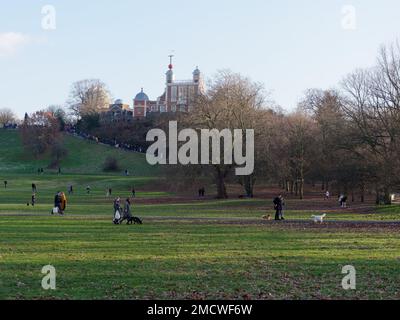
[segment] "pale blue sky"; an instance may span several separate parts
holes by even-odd
[[[228,68],[264,83],[266,88],[272,91],[274,100],[284,108],[290,110],[294,108],[305,89],[315,87],[328,88],[336,85],[344,75],[358,67],[365,67],[374,64],[379,46],[397,40],[400,30],[400,1],[396,0],[239,0],[145,0],[46,0],[0,0],[0,108],[9,107],[20,115],[54,104],[63,104],[67,100],[71,82],[87,78],[99,78],[107,84],[115,98],[121,98],[132,104],[132,98],[144,87],[147,94],[154,99],[162,93],[164,88],[164,74],[167,69],[169,55],[173,49],[176,55],[174,64],[177,79],[190,78],[193,70],[197,65],[208,78],[219,69]],[[41,28],[42,6],[47,4],[55,5],[57,16],[57,29],[52,31],[46,31]],[[356,8],[357,30],[342,29],[343,5],[352,5]]]

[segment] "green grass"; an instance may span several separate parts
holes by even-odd
[[[142,155],[115,150],[109,147],[88,143],[72,137],[66,139],[69,155],[63,163],[64,174],[58,175],[50,171],[43,175],[35,174],[36,167],[47,164],[48,159],[34,161],[24,154],[17,133],[1,131],[0,136],[0,181],[9,180],[8,189],[0,188],[0,299],[179,299],[241,299],[245,298],[260,299],[399,299],[399,280],[400,244],[399,229],[367,228],[356,229],[335,227],[327,228],[309,228],[306,224],[293,227],[271,223],[266,225],[250,223],[267,213],[271,213],[271,199],[234,199],[222,201],[211,200],[184,202],[173,201],[174,195],[158,186],[157,169],[147,165]],[[132,184],[137,189],[137,197],[133,206],[133,213],[143,218],[144,226],[112,226],[112,198],[106,198],[106,189],[112,187],[114,195],[128,198]],[[345,211],[328,215],[328,222],[334,220],[389,220],[398,221],[400,217],[400,206],[379,208],[375,214],[353,214]],[[65,217],[50,216],[54,193],[59,190],[65,191],[71,183],[76,193],[70,196]],[[129,177],[101,172],[101,164],[107,154],[116,154],[133,175]],[[57,291],[45,291],[41,289],[42,266],[52,264],[57,269]],[[357,269],[357,291],[346,291],[341,288],[342,266],[351,264]],[[289,199],[286,219],[309,220],[311,215],[317,213],[310,210],[297,210]],[[38,185],[37,204],[34,208],[25,204],[30,200],[32,181]],[[86,185],[91,185],[92,194],[85,194]],[[231,219],[240,219],[241,224],[231,223]],[[221,223],[206,218],[218,218],[225,222]],[[181,218],[205,218],[200,221]],[[164,200],[171,200],[167,205],[159,202]]]
[[[132,152],[128,152],[107,146],[84,140],[66,134],[64,141],[64,145],[68,151],[67,157],[63,159],[60,165],[64,173],[74,174],[104,174],[102,168],[107,157],[111,156],[117,158],[121,169],[121,173],[127,168],[133,176],[155,176],[158,172],[158,168],[148,165],[145,158],[145,155]],[[0,130],[0,167],[0,173],[4,173],[8,172],[14,174],[18,173],[29,174],[36,173],[38,168],[46,168],[51,161],[49,155],[45,156],[40,159],[34,159],[23,149],[19,133],[15,131]],[[48,172],[54,172],[54,170],[45,170]]]
[[[329,232],[293,230],[289,232],[276,227],[246,226],[222,226],[209,224],[154,222],[135,227],[111,225],[109,219],[84,220],[68,217],[50,217],[28,218],[23,221],[15,217],[3,217],[0,221],[2,240],[0,244],[1,260],[1,275],[0,298],[5,299],[19,298],[28,299],[124,299],[147,298],[165,299],[186,298],[230,298],[277,299],[356,298],[393,299],[398,298],[400,243],[399,234],[388,232],[352,232],[336,230]],[[355,266],[358,273],[357,291],[344,291],[341,287],[341,267],[350,264]],[[57,290],[49,292],[41,290],[41,267],[48,264],[55,266],[57,271]]]

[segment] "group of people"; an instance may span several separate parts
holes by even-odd
[[[54,207],[52,211],[52,214],[56,214],[57,213],[61,215],[64,215],[64,211],[66,210],[67,202],[67,198],[64,192],[58,191],[55,196],[54,201]]]
[[[131,202],[129,198],[128,197],[125,201],[124,207],[122,209],[121,202],[121,197],[116,197],[113,204],[114,214],[113,223],[117,225],[122,224],[126,219],[128,222],[132,220],[131,206]]]
[[[204,198],[205,196],[206,191],[204,187],[201,187],[198,191],[199,198]]]

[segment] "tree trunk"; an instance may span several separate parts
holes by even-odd
[[[225,175],[219,167],[217,169],[216,179],[217,191],[217,198],[220,199],[227,199],[228,197],[225,182]]]
[[[389,187],[385,187],[384,190],[384,204],[387,205],[391,205],[392,203],[390,188]]]
[[[361,185],[361,203],[364,203],[365,201],[365,186],[363,182]]]
[[[254,197],[254,193],[255,177],[252,175],[248,176],[244,176],[243,179],[243,184],[246,194],[246,195],[248,198],[252,198]]]
[[[304,179],[302,179],[300,180],[299,189],[299,194],[300,200],[303,200],[304,198]]]

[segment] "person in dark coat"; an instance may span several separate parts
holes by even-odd
[[[36,201],[36,196],[34,192],[31,197],[31,204],[34,208]]]
[[[280,195],[273,200],[274,208],[276,212],[275,215],[275,221],[284,220],[282,212],[283,212],[283,208],[284,204],[282,195]]]
[[[54,207],[57,208],[58,208],[59,214],[63,214],[61,206],[62,202],[61,192],[59,191],[58,191],[55,196],[54,201]],[[54,214],[53,210],[52,213],[53,214]]]
[[[120,222],[121,223],[126,220],[128,220],[128,224],[130,219],[131,220],[132,219],[131,208],[131,203],[129,198],[127,199],[126,199],[124,207],[124,213],[122,218]]]

